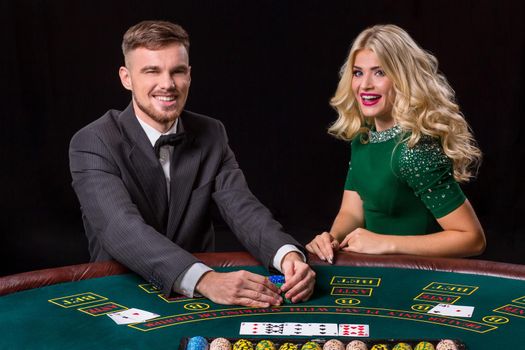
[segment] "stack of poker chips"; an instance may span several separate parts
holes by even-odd
[[[285,277],[282,275],[272,275],[268,277],[269,281],[274,284],[277,288],[280,288],[285,282]],[[281,295],[285,303],[292,303],[290,302],[292,301],[285,297],[285,293],[281,293]]]
[[[370,339],[363,341],[354,339],[345,344],[340,339],[329,339],[331,340],[316,339],[309,341],[274,339],[273,341],[268,339],[237,339],[215,338],[209,344],[207,339],[200,336],[188,338],[186,346],[182,346],[178,349],[185,350],[465,350],[464,344],[454,340],[446,339],[429,341],[425,340],[395,340],[391,339],[387,340],[374,340]]]

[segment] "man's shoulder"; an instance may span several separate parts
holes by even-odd
[[[117,122],[118,116],[123,112],[113,109],[109,109],[111,110],[106,111],[103,115],[92,121],[82,127],[73,135],[73,139],[78,137],[79,135],[94,134],[99,135],[108,134],[106,133],[112,134],[116,132],[118,128]]]
[[[85,130],[104,130],[110,128],[117,128],[117,120],[122,111],[114,109],[109,109],[111,110],[106,111],[103,115],[81,128],[80,131]]]
[[[221,134],[225,133],[225,128],[221,121],[217,119],[201,114],[193,112],[186,110],[180,116],[184,129],[195,135],[201,135],[207,137],[212,136],[216,134]],[[213,135],[208,135],[211,133]]]
[[[110,109],[101,116],[78,130],[71,138],[70,147],[91,144],[91,146],[100,142],[108,144],[122,141],[122,131],[119,125],[118,120],[122,113],[123,112],[115,109]]]
[[[203,114],[193,112],[185,109],[181,115],[182,122],[186,124],[188,123],[192,124],[196,124],[212,126],[222,125],[222,124],[219,120]]]

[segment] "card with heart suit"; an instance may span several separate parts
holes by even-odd
[[[448,304],[439,304],[435,306],[435,307],[428,311],[428,313],[440,315],[445,316],[466,317],[471,318],[474,311],[474,306],[467,306]]]
[[[369,337],[369,325],[365,324],[339,324],[338,334],[339,336],[356,337]]]

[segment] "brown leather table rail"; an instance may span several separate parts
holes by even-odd
[[[369,255],[343,252],[339,252],[335,260],[335,265],[370,267],[384,267],[429,270],[476,274],[525,280],[525,265],[521,265],[473,259],[440,258],[404,255]],[[127,268],[115,261],[108,261],[67,266],[21,273],[0,278],[0,296],[23,290],[37,288],[49,285],[86,279],[126,273],[130,272]],[[246,252],[226,252],[222,253],[199,253],[193,254],[209,266],[250,266],[259,265],[258,261]],[[310,264],[315,265],[328,265],[316,257],[310,255]]]

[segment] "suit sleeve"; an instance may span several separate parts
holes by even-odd
[[[283,232],[283,228],[272,216],[270,212],[250,191],[242,171],[239,166],[232,151],[229,146],[225,130],[221,123],[221,130],[223,145],[223,160],[215,180],[215,190],[213,197],[223,218],[245,248],[268,268],[272,267],[273,258],[278,250],[286,244],[292,244],[304,251],[300,244],[291,236]]]
[[[120,170],[107,144],[93,130],[85,129],[75,135],[71,141],[69,153],[73,187],[79,199],[87,230],[95,237],[87,237],[91,240],[96,239],[110,256],[128,267],[153,284],[167,294],[171,293],[171,288],[177,277],[191,265],[198,261],[195,257],[158,232],[151,226],[147,224],[132,199],[121,177]]]

